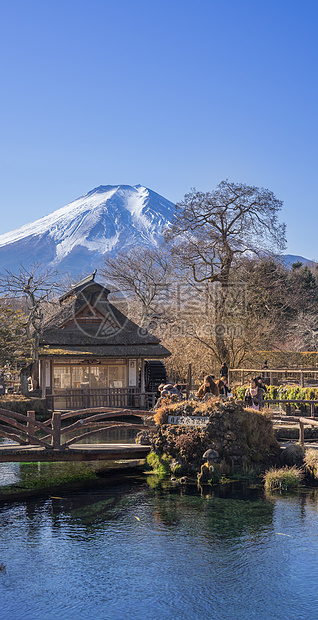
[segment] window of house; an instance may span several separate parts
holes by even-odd
[[[54,373],[53,382],[54,388],[62,389],[66,389],[71,387],[71,377],[70,366],[60,366],[54,367]]]
[[[122,388],[127,386],[127,365],[106,365],[102,364],[96,365],[84,365],[54,365],[53,372],[53,384],[55,389],[67,389],[71,388],[75,389],[92,388]]]

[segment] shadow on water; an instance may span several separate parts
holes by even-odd
[[[151,526],[159,531],[164,530],[179,530],[186,531],[190,537],[203,536],[207,539],[224,538],[234,538],[247,533],[255,535],[263,529],[271,526],[274,502],[265,498],[261,488],[252,489],[239,483],[228,485],[224,488],[198,487],[194,484],[177,486],[167,481],[160,481],[154,486],[153,476],[146,477],[149,483],[145,483],[145,477],[133,475],[123,477],[118,474],[101,489],[65,493],[60,496],[50,496],[50,510],[55,526],[65,522],[66,515],[69,524],[76,524],[91,534],[109,523],[145,519],[145,515],[140,516],[140,511],[144,512],[145,506],[152,505]],[[148,515],[146,521],[150,524]]]
[[[7,570],[0,575],[0,598],[6,603],[7,618],[41,619],[52,620],[59,616],[68,620],[89,618],[118,620],[147,618],[153,620],[164,618],[194,620],[203,617],[221,620],[283,619],[291,617],[307,619],[315,617],[318,570],[316,535],[318,524],[318,489],[303,489],[297,493],[286,495],[265,495],[262,486],[251,486],[237,482],[216,487],[174,483],[151,476],[118,473],[104,481],[104,487],[52,494],[22,501],[2,503],[0,507],[0,562],[5,564]]]
[[[21,497],[45,494],[51,489],[67,489],[86,487],[89,483],[92,487],[105,485],[105,477],[110,478],[119,471],[129,472],[139,466],[144,461],[136,460],[124,461],[58,462],[0,463],[0,502],[10,497],[19,499],[19,493]],[[93,438],[89,436],[83,443],[133,443],[137,431],[126,429],[116,429],[103,433],[99,433]],[[9,440],[0,439],[0,443],[15,443]]]

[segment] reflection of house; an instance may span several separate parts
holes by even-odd
[[[40,343],[39,358],[39,377],[43,396],[52,394],[54,402],[54,409],[72,409],[99,406],[125,406],[144,405],[143,397],[137,395],[144,392],[144,372],[141,372],[141,385],[138,386],[139,368],[144,368],[144,359],[157,359],[169,356],[170,352],[160,344],[160,340],[146,331],[140,328],[108,301],[109,290],[94,281],[95,273],[80,282],[59,299],[60,307],[53,317],[45,324]]]

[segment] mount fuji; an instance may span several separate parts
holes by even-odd
[[[72,276],[87,273],[101,264],[103,255],[129,249],[134,245],[157,246],[162,238],[162,230],[172,219],[174,212],[174,204],[153,191],[141,185],[130,186],[126,185],[107,186],[98,186],[73,202],[36,221],[0,236],[0,271],[7,269],[14,272],[22,265],[26,268],[37,262],[47,268],[56,268],[67,272]]]

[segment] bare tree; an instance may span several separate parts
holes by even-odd
[[[283,203],[269,190],[226,181],[221,182],[213,192],[203,193],[195,190],[185,195],[184,199],[176,205],[176,212],[170,228],[166,229],[165,236],[177,265],[186,272],[188,279],[195,285],[206,283],[213,283],[211,302],[214,308],[215,340],[219,358],[230,363],[229,350],[221,326],[225,326],[228,315],[228,300],[233,292],[232,286],[238,284],[235,275],[241,258],[250,254],[263,255],[269,252],[280,252],[285,246],[285,225],[278,222],[278,213]]]
[[[27,337],[32,343],[32,356],[34,361],[38,359],[38,352],[40,336],[44,317],[44,307],[47,302],[51,302],[53,295],[60,291],[60,287],[57,282],[58,270],[42,269],[39,263],[35,263],[29,270],[21,265],[20,269],[18,273],[13,273],[7,269],[4,273],[0,275],[0,291],[9,296],[24,298],[27,310],[27,317],[25,326]]]
[[[153,249],[137,246],[127,252],[115,255],[117,257],[108,257],[104,259],[104,266],[101,272],[107,283],[115,285],[120,291],[130,297],[132,297],[140,303],[141,307],[141,326],[147,327],[151,314],[155,309],[155,303],[168,287],[171,280],[171,263],[167,254],[164,249],[158,248]]]

